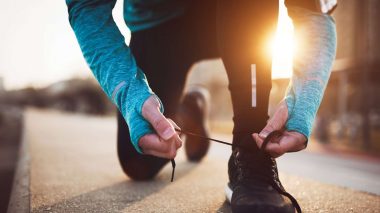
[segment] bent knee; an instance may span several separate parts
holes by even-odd
[[[157,158],[155,159],[133,160],[129,160],[131,161],[122,164],[122,168],[125,174],[133,180],[137,181],[141,181],[150,180],[154,178],[165,164],[167,163],[162,161],[164,160],[162,159]]]

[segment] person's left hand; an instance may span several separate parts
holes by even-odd
[[[294,131],[289,131],[285,130],[282,135],[271,140],[267,145],[265,149],[272,157],[276,158],[282,155],[287,152],[293,152],[302,150],[306,148],[306,144],[307,138],[302,134],[298,132]],[[271,117],[266,126],[259,134],[255,133],[252,135],[258,146],[260,148],[264,140],[268,135],[270,133],[275,130],[280,130],[285,128],[285,125],[288,119],[288,110],[287,105],[285,101],[281,101],[272,117]]]

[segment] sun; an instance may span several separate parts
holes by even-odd
[[[275,35],[270,45],[272,58],[272,78],[276,79],[277,78],[287,78],[291,77],[292,73],[292,62],[295,50],[296,44],[294,37],[294,28],[291,20],[288,16],[286,8],[283,0],[280,0],[279,15],[277,30]]]

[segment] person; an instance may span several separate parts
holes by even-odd
[[[233,212],[293,212],[295,199],[287,194],[279,181],[275,158],[287,152],[299,151],[305,148],[310,135],[312,123],[322,98],[329,76],[335,53],[335,25],[331,16],[315,10],[315,1],[286,0],[286,6],[294,23],[296,32],[302,36],[304,46],[301,54],[294,62],[294,72],[284,100],[280,103],[274,115],[268,122],[268,101],[271,88],[271,60],[264,52],[269,37],[276,29],[279,0],[239,0],[235,1],[221,0],[154,0],[124,0],[124,19],[131,32],[131,40],[128,48],[111,15],[116,0],[66,0],[69,14],[69,20],[84,56],[98,82],[111,101],[118,107],[118,153],[121,166],[126,174],[133,180],[143,180],[152,179],[169,160],[174,158],[183,142],[176,131],[177,125],[175,121],[184,129],[207,135],[205,123],[207,104],[207,98],[204,92],[195,89],[182,96],[187,75],[192,64],[201,60],[220,57],[226,69],[233,108],[233,149],[228,165],[229,183],[225,191]],[[186,153],[189,160],[200,161],[207,151],[208,141],[186,136]],[[265,148],[266,154],[261,154],[260,147],[271,131],[285,129],[279,137],[271,138]]]

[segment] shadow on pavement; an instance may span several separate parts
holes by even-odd
[[[64,212],[70,208],[70,212],[113,212],[125,210],[134,203],[140,201],[149,196],[161,190],[171,184],[169,174],[164,173],[150,181],[135,181],[128,179],[125,181],[120,182],[73,197],[61,201],[50,205],[43,205],[31,210],[34,212]],[[180,162],[177,166],[175,176],[174,183],[193,170],[198,164],[184,162]]]

